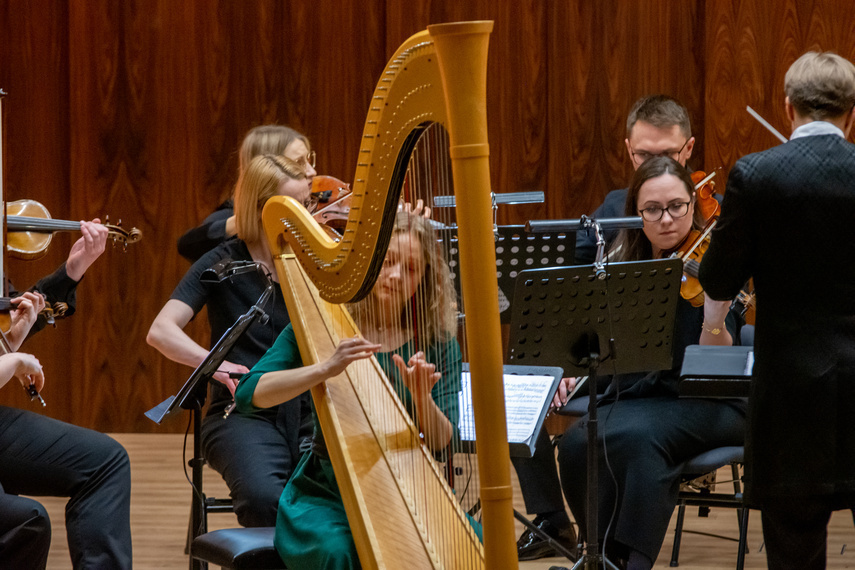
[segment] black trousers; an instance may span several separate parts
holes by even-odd
[[[855,516],[855,498],[841,498],[825,497],[811,498],[785,497],[778,501],[770,501],[762,507],[761,515],[768,568],[772,570],[820,570],[826,568],[827,536],[827,525],[834,510],[850,509]]]
[[[744,442],[744,411],[726,401],[669,397],[648,397],[603,404],[598,407],[598,511],[599,541],[602,545],[606,529],[614,515],[608,539],[640,552],[652,560],[656,560],[676,504],[682,463],[704,452],[718,447],[740,445]],[[587,415],[568,429],[559,444],[558,460],[562,487],[571,510],[583,533],[586,528],[587,484]]]
[[[106,435],[26,411],[0,406],[0,568],[45,568],[50,543],[51,529],[47,513],[39,502],[16,495],[70,497],[66,507],[66,533],[74,569],[127,569],[132,567],[132,549],[129,514],[130,498],[130,465],[127,454],[121,445]]]
[[[269,410],[261,410],[254,414],[233,413],[224,420],[219,403],[214,403],[202,423],[202,438],[203,452],[209,465],[222,475],[229,488],[238,522],[245,527],[262,527],[275,526],[279,499],[302,454],[300,442],[310,440],[312,431],[309,393],[305,394]]]
[[[511,461],[516,471],[527,513],[536,515],[565,510],[564,501],[553,447],[545,428],[540,433],[536,441],[535,452],[531,458],[512,457]]]

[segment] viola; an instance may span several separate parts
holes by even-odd
[[[683,262],[683,278],[680,291],[682,297],[690,302],[693,306],[698,307],[704,305],[704,291],[698,279],[698,272],[703,255],[707,251],[710,240],[710,233],[715,223],[711,223],[703,230],[691,230],[678,249],[674,252],[673,257],[679,257]]]
[[[0,307],[0,354],[9,354],[14,352],[6,336],[6,332],[10,331],[11,325],[11,319],[8,311],[15,307],[10,302],[11,299],[7,297],[0,297],[0,305],[5,304],[7,308]],[[32,401],[38,399],[42,406],[46,406],[46,402],[39,393],[33,383],[23,387]],[[46,312],[43,309],[42,313]]]
[[[754,325],[756,313],[756,296],[752,277],[740,291],[734,301],[732,306],[737,308],[747,324]]]
[[[332,237],[339,238],[343,232],[349,215],[352,196],[352,191],[349,185],[333,177],[325,175],[316,175],[312,181],[312,195],[318,198],[319,204],[325,204],[313,214],[314,219],[320,224],[337,232]]]
[[[695,187],[696,206],[700,211],[706,223],[703,230],[691,230],[685,239],[671,257],[679,257],[683,262],[683,279],[681,285],[681,296],[696,307],[702,306],[704,302],[704,294],[703,289],[698,279],[698,272],[702,258],[709,245],[711,231],[715,227],[720,211],[720,205],[714,196],[715,184],[712,180],[716,174],[716,170],[708,175],[700,170],[690,174]]]
[[[44,317],[47,324],[55,326],[55,319],[64,317],[68,309],[67,304],[60,302],[52,304],[46,302],[45,306],[39,314]],[[8,297],[0,297],[0,332],[8,333],[11,327],[11,321],[10,312],[18,306],[10,301],[14,298]]]
[[[45,255],[52,239],[53,232],[62,231],[80,231],[80,222],[57,220],[51,218],[47,208],[35,200],[25,199],[7,203],[7,250],[12,256],[20,259],[29,260],[37,259]],[[107,227],[110,239],[126,248],[128,244],[138,242],[142,237],[141,231],[135,228],[126,230],[119,224],[101,224]]]
[[[317,199],[319,205],[326,205],[336,201],[352,192],[350,185],[334,177],[327,175],[315,175],[312,180],[311,195]]]

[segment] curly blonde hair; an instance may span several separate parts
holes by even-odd
[[[393,229],[393,235],[406,233],[415,238],[420,247],[425,265],[423,278],[413,296],[420,308],[420,314],[412,315],[408,307],[403,310],[400,318],[401,330],[409,330],[419,341],[422,346],[427,346],[434,342],[443,341],[456,334],[457,326],[457,300],[448,265],[444,258],[435,232],[429,220],[419,215],[415,215],[405,211],[399,211],[396,217]],[[357,323],[366,322],[375,312],[375,299],[373,291],[363,300],[347,306]]]

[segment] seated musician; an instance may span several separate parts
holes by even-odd
[[[666,95],[649,95],[640,98],[633,105],[627,117],[625,146],[632,165],[635,170],[648,159],[657,156],[669,156],[685,167],[694,149],[695,139],[692,135],[688,112],[684,106],[674,99]],[[596,219],[622,217],[626,200],[627,188],[610,191],[602,203],[591,216]],[[576,232],[576,264],[592,264],[596,253],[596,243],[592,232]],[[611,244],[617,235],[617,231],[605,231],[607,246]]]
[[[133,567],[130,522],[130,463],[124,447],[106,435],[28,411],[0,405],[0,565],[4,568],[45,568],[51,543],[51,526],[47,511],[38,501],[18,495],[70,497],[64,515],[72,566],[76,568],[108,568],[125,569]],[[17,307],[11,312],[11,326],[7,338],[10,350],[16,350],[28,335],[38,328],[45,302],[63,302],[69,305],[68,317],[75,307],[75,288],[89,267],[104,252],[108,229],[95,221],[81,223],[82,237],[75,242],[65,264],[34,287],[40,294],[30,291],[13,300]],[[0,357],[0,387],[13,376],[40,391],[45,381],[37,359],[25,354],[12,352]]]
[[[290,321],[277,280],[272,300],[264,309],[270,319],[256,322],[239,338],[213,378],[208,409],[202,424],[202,448],[208,464],[222,475],[229,488],[239,524],[248,527],[269,527],[275,524],[277,501],[300,456],[300,442],[311,434],[308,394],[261,413],[249,415],[237,413],[225,418],[223,413],[231,403],[236,382],[229,373],[244,373],[259,360]],[[237,221],[237,236],[222,243],[201,257],[187,272],[153,322],[146,340],[168,358],[196,368],[208,355],[209,350],[199,345],[183,330],[194,316],[207,305],[212,346],[260,297],[267,287],[267,280],[257,272],[239,274],[219,283],[202,283],[199,277],[218,262],[237,261],[253,261],[272,271],[273,263],[261,225],[261,209],[273,195],[291,196],[309,208],[313,205],[306,173],[299,164],[281,156],[264,155],[254,157],[238,181],[235,194],[235,214]]]
[[[253,158],[266,154],[285,157],[299,164],[305,171],[310,185],[315,173],[315,155],[306,136],[287,126],[275,125],[261,125],[253,128],[245,135],[238,153],[239,163],[238,178],[244,172]],[[237,234],[233,197],[229,197],[216,208],[200,225],[185,232],[177,241],[178,252],[190,262],[195,262],[203,255],[221,243]]]
[[[620,567],[635,570],[651,568],[657,557],[676,503],[682,463],[712,448],[744,444],[745,402],[741,400],[678,398],[677,385],[685,347],[692,344],[729,345],[738,337],[738,316],[729,310],[730,302],[714,301],[707,297],[702,307],[696,307],[679,297],[674,335],[674,368],[664,371],[619,375],[614,378],[598,408],[599,430],[597,445],[601,460],[599,470],[599,544],[605,544],[607,556]],[[643,230],[621,230],[613,248],[622,247],[616,261],[630,261],[665,258],[683,242],[691,230],[703,228],[703,217],[696,206],[692,182],[687,171],[670,157],[656,157],[645,162],[636,171],[629,188],[624,216],[643,216]],[[584,532],[586,511],[586,470],[587,432],[586,417],[568,429],[560,442],[558,459],[562,488],[572,512]],[[572,388],[575,379],[564,379],[562,390]],[[603,537],[608,526],[610,535]]]
[[[692,135],[689,116],[685,107],[671,97],[664,95],[650,95],[639,98],[633,105],[627,117],[625,143],[628,157],[634,169],[638,169],[648,159],[658,156],[669,156],[684,166],[692,154],[695,139]],[[570,551],[576,549],[576,536],[566,512],[552,448],[546,430],[541,430],[533,458],[511,458],[518,476],[527,512],[535,515],[534,524]],[[556,554],[555,550],[535,533],[527,530],[520,537],[517,544],[519,560],[531,560]],[[592,215],[593,219],[623,217],[627,192],[625,188],[610,192]],[[576,264],[590,264],[594,261],[596,248],[593,231],[578,231],[576,235]],[[608,247],[617,235],[617,231],[605,231],[605,237]]]
[[[268,352],[241,382],[236,393],[237,409],[248,412],[279,404],[340,373],[353,361],[376,356],[408,411],[416,421],[428,447],[436,452],[445,449],[454,437],[459,412],[458,403],[462,357],[456,338],[456,302],[447,266],[439,255],[434,234],[427,219],[404,210],[398,213],[394,231],[381,273],[370,295],[349,308],[365,337],[343,340],[330,360],[303,367],[293,329],[289,325]],[[320,428],[315,417],[314,439],[311,452],[304,456],[280,498],[275,539],[276,548],[289,568],[359,568],[359,562],[342,501]],[[422,322],[415,328],[407,307],[414,303],[423,308]]]

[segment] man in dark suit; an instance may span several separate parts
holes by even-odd
[[[691,155],[696,140],[691,133],[690,119],[686,108],[674,99],[665,95],[649,95],[636,100],[628,115],[625,145],[634,170],[647,160],[657,156],[669,156],[684,166]],[[542,430],[537,441],[535,455],[532,459],[512,458],[519,480],[527,512],[535,515],[534,524],[569,550],[575,551],[576,537],[566,511],[552,446],[546,431]],[[534,532],[526,530],[518,540],[518,555],[520,560],[530,560],[557,555],[556,550]],[[624,217],[627,189],[610,191],[604,202],[593,214],[594,218]],[[577,232],[576,243],[576,264],[590,264],[595,260],[596,248],[593,233]],[[607,231],[605,236],[607,243],[613,240],[618,231]],[[567,395],[556,395],[556,403]]]
[[[785,109],[794,129],[789,142],[766,151],[742,157],[731,170],[721,216],[701,265],[700,281],[712,299],[732,299],[751,276],[760,302],[756,317],[754,378],[749,401],[749,427],[746,445],[746,503],[761,510],[769,568],[824,569],[826,560],[826,529],[832,510],[855,508],[855,318],[855,146],[845,140],[855,120],[855,65],[834,54],[809,52],[792,64],[785,77]]]

